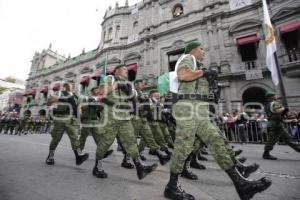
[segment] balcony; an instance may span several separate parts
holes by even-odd
[[[300,50],[298,49],[292,49],[285,54],[281,55],[278,56],[280,66],[283,71],[286,71],[287,76],[290,77],[300,77]]]
[[[253,61],[248,61],[244,62],[245,66],[245,70],[247,71],[255,69],[257,69],[257,65],[256,60],[251,60]]]

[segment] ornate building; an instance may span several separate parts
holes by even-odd
[[[223,86],[221,94],[220,112],[230,112],[249,102],[263,102],[265,90],[274,90],[279,91],[272,83],[265,61],[266,54],[263,30],[262,0],[144,0],[135,5],[129,6],[127,1],[121,8],[117,3],[114,9],[110,7],[106,12],[102,22],[102,32],[99,36],[100,43],[96,49],[87,52],[83,51],[79,56],[66,58],[51,50],[51,46],[40,53],[35,53],[26,87],[27,91],[26,95],[28,104],[24,104],[24,109],[30,109],[36,113],[42,109],[46,110],[45,99],[50,93],[59,89],[60,84],[64,81],[73,81],[78,93],[82,92],[83,87],[96,85],[99,76],[103,61],[107,59],[108,67],[107,73],[111,73],[114,67],[120,63],[126,64],[129,71],[129,79],[142,78],[147,87],[155,87],[156,79],[159,75],[174,69],[176,61],[183,52],[185,44],[197,40],[203,43],[206,54],[204,65],[218,70],[221,82]],[[269,0],[268,4],[272,22],[275,30],[278,58],[288,99],[289,106],[293,108],[299,108],[300,102],[300,55],[299,51],[300,41],[300,2],[295,0]]]

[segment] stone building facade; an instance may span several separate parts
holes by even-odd
[[[263,102],[263,96],[266,90],[276,90],[279,95],[279,90],[273,84],[266,66],[265,59],[266,51],[264,39],[262,1],[257,0],[148,0],[144,0],[130,7],[127,0],[123,7],[116,4],[114,9],[108,8],[101,24],[102,32],[99,36],[99,43],[98,48],[87,52],[83,51],[79,56],[66,58],[51,50],[51,46],[40,53],[35,53],[26,87],[29,95],[25,95],[34,99],[33,103],[25,104],[23,110],[30,109],[36,113],[42,109],[46,110],[45,99],[57,84],[66,81],[72,81],[75,85],[77,92],[80,93],[85,82],[89,82],[89,87],[96,85],[96,81],[87,77],[97,77],[105,59],[108,65],[109,74],[117,64],[124,63],[129,68],[130,79],[141,78],[145,81],[147,87],[155,87],[156,80],[159,75],[174,69],[176,61],[183,52],[183,48],[187,43],[198,40],[202,42],[206,53],[204,62],[205,66],[217,69],[222,85],[221,100],[219,106],[220,112],[230,112],[249,102]],[[296,0],[268,0],[268,6],[276,36],[278,60],[281,68],[289,106],[295,109],[299,108],[300,102],[300,50],[300,2]]]

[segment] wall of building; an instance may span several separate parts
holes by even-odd
[[[77,84],[81,77],[96,71],[104,60],[108,59],[108,65],[113,67],[120,63],[128,64],[133,63],[138,63],[137,78],[143,78],[147,83],[147,87],[153,87],[157,76],[169,71],[168,53],[181,49],[189,42],[197,40],[202,41],[206,54],[203,65],[210,67],[220,69],[220,81],[224,86],[222,90],[222,100],[220,106],[224,111],[229,112],[239,107],[242,103],[243,92],[252,87],[257,87],[267,90],[275,90],[279,93],[278,88],[273,85],[270,78],[270,74],[267,70],[265,60],[265,47],[262,23],[263,16],[261,0],[252,0],[252,4],[236,10],[230,10],[230,5],[228,1],[208,0],[204,1],[192,0],[146,0],[132,6],[121,6],[107,11],[102,22],[102,32],[99,36],[99,48],[82,54],[73,58],[67,58],[59,57],[54,65],[48,66],[54,62],[52,58],[59,55],[49,51],[45,51],[41,54],[36,54],[33,59],[32,69],[27,84],[27,88],[42,87],[58,81],[65,81],[72,80]],[[276,31],[279,62],[283,70],[283,78],[290,106],[295,108],[300,105],[300,92],[297,88],[299,84],[299,75],[295,75],[292,70],[296,70],[295,66],[300,65],[299,61],[291,63],[286,60],[286,51],[278,30],[280,25],[294,21],[300,21],[300,2],[291,0],[286,1],[272,0],[269,5],[270,13]],[[257,69],[262,71],[263,78],[247,81],[245,77],[246,70],[236,43],[237,38],[246,36],[256,34],[260,40],[257,44],[257,58],[255,62]],[[173,10],[179,3],[183,8],[183,14],[178,17],[173,17]],[[37,67],[37,63],[41,63],[42,58],[47,58],[42,66]],[[107,38],[110,27],[112,29],[111,38]],[[121,28],[116,35],[117,27]],[[300,47],[300,38],[298,42]]]

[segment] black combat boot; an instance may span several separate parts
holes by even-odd
[[[200,163],[198,162],[197,155],[196,154],[192,156],[192,159],[190,163],[190,167],[197,169],[204,170],[206,169],[206,167]]]
[[[122,162],[121,165],[123,168],[129,169],[133,169],[134,167],[134,166],[130,161],[130,157],[126,154],[128,153],[124,153],[124,157]]]
[[[54,154],[55,150],[49,150],[49,154],[46,160],[46,164],[49,165],[54,165],[55,163],[54,158]]]
[[[277,160],[277,158],[271,155],[270,154],[270,150],[265,150],[262,157],[265,159],[270,160]]]
[[[251,173],[255,172],[259,167],[259,165],[255,163],[251,165],[245,165],[241,163],[236,159],[233,160],[233,161],[237,169],[243,177],[247,178],[249,177]]]
[[[226,172],[232,180],[238,194],[241,200],[248,200],[252,198],[256,193],[259,193],[267,189],[272,183],[271,179],[264,177],[258,180],[255,180],[251,181],[247,179],[244,178],[238,171],[235,167],[230,168],[232,169],[226,170]]]
[[[92,174],[96,177],[99,178],[107,178],[108,175],[107,174],[104,170],[103,167],[102,162],[103,161],[96,158],[95,161],[95,166],[94,166]]]
[[[161,165],[165,165],[170,159],[170,157],[160,150],[158,149],[156,149],[155,152],[157,156],[159,159]]]
[[[133,158],[133,161],[135,165],[137,173],[137,175],[139,179],[140,180],[147,176],[150,173],[156,169],[158,165],[155,163],[151,165],[146,165],[142,163],[139,159],[140,158]]]
[[[201,154],[206,155],[208,155],[208,152],[206,150],[202,150],[201,153]]]
[[[234,150],[235,156],[241,155],[240,154],[244,151],[240,149],[238,150]]]
[[[178,184],[178,180],[179,174],[176,174],[171,172],[170,177],[169,183],[166,186],[164,192],[164,196],[169,199],[174,200],[195,200],[194,196],[191,196],[193,195],[187,193],[183,190],[182,190],[180,185]]]
[[[150,148],[149,153],[151,155],[157,156],[156,155],[156,154],[155,150],[151,150]]]
[[[169,159],[171,158],[172,154],[171,150],[170,152],[169,149],[166,149],[164,152],[168,155]]]
[[[208,159],[200,153],[198,155],[198,159],[202,161],[208,161]]]
[[[144,156],[141,152],[139,156],[142,161],[146,161],[147,160],[145,156]]]
[[[109,156],[113,153],[113,150],[109,150],[104,154],[103,158],[107,158]]]
[[[198,176],[192,172],[190,168],[191,158],[192,157],[190,154],[189,156],[186,160],[184,165],[183,170],[181,174],[182,177],[192,180],[198,180]]]
[[[300,145],[298,144],[296,144],[292,142],[288,142],[287,144],[296,151],[300,153]]]
[[[76,163],[76,165],[80,165],[89,158],[89,154],[88,153],[84,153],[84,154],[79,150],[81,149],[76,149],[78,150],[73,150],[75,155]]]
[[[245,163],[247,159],[248,158],[242,157],[236,159],[238,160],[238,161],[242,163]]]

